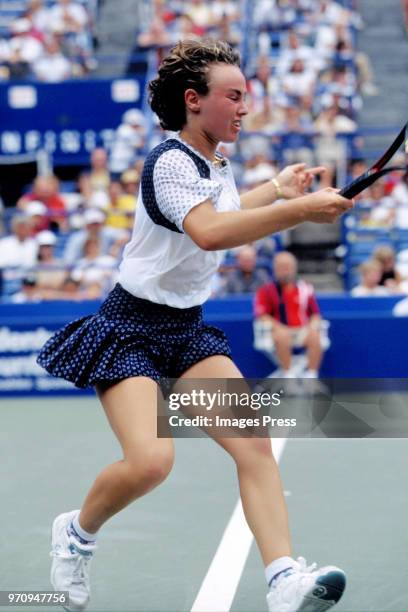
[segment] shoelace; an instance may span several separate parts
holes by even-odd
[[[51,551],[50,554],[51,557],[55,557],[68,559],[76,564],[72,573],[72,584],[83,584],[88,585],[88,579],[87,571],[89,563],[93,555],[85,555],[78,553],[73,554],[54,552],[56,551]]]
[[[88,578],[87,570],[89,562],[91,558],[90,556],[86,556],[79,554],[75,561],[75,568],[72,575],[73,579],[72,580],[72,584],[84,584],[88,587],[88,582],[87,578]]]
[[[306,559],[302,557],[298,557],[296,561],[296,564],[295,569],[300,572],[303,573],[311,573],[317,569],[317,563],[313,562],[310,566],[307,566],[307,564]]]
[[[301,557],[298,557],[294,564],[293,571],[304,575],[309,574],[314,571],[317,567],[317,563],[313,563],[308,566],[305,558]],[[285,586],[285,580],[288,576],[285,572],[277,577],[274,581],[272,588],[278,592],[282,591]],[[300,582],[297,587],[300,588]]]

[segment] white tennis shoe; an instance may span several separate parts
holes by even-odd
[[[324,612],[336,604],[340,599],[344,591],[346,583],[345,573],[340,569],[334,566],[328,566],[318,569],[315,563],[308,567],[304,558],[300,557],[294,563],[293,569],[287,570],[278,576],[273,582],[267,597],[268,612]]]
[[[80,511],[76,510],[71,512],[61,514],[54,520],[52,528],[52,550],[50,554],[52,556],[51,581],[53,588],[57,591],[68,591],[69,595],[69,605],[63,606],[68,610],[83,610],[88,604],[90,597],[90,581],[89,577],[90,565],[93,553],[96,548],[96,544],[82,544],[74,537],[68,534],[67,529],[74,517]]]

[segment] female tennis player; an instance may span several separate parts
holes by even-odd
[[[172,438],[157,438],[157,385],[162,379],[243,378],[231,359],[229,344],[221,331],[202,322],[202,304],[210,295],[210,281],[219,264],[222,250],[251,242],[305,221],[332,222],[353,205],[331,188],[304,195],[320,167],[307,170],[303,164],[289,166],[274,179],[239,197],[228,160],[216,151],[219,142],[236,142],[247,110],[245,78],[239,67],[239,55],[222,41],[184,41],[177,44],[161,64],[157,78],[150,83],[150,103],[163,128],[178,133],[155,147],[145,160],[135,227],[120,267],[119,282],[96,314],[70,323],[49,340],[40,353],[39,362],[50,373],[73,382],[79,387],[94,386],[113,430],[123,450],[123,459],[105,468],[96,479],[80,510],[60,514],[52,524],[52,584],[56,590],[70,591],[70,609],[83,609],[89,601],[89,563],[95,550],[98,531],[109,518],[162,482],[172,469],[174,451]],[[292,559],[287,513],[278,471],[268,438],[225,437],[213,432],[212,437],[235,460],[244,511],[266,568],[266,578],[269,588],[267,599],[269,612],[322,611],[337,603],[345,587],[345,574],[335,567],[307,567],[304,558]]]

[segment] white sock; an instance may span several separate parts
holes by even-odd
[[[281,572],[294,566],[294,561],[291,557],[285,556],[277,559],[270,563],[265,569],[265,575],[268,586],[271,586],[274,577]]]
[[[72,522],[72,525],[76,533],[81,539],[86,541],[89,542],[94,542],[97,538],[97,533],[90,533],[86,531],[80,526],[78,518],[79,516],[79,512],[74,518]]]
[[[305,377],[308,378],[317,379],[318,377],[318,372],[319,371],[308,368],[305,373]]]

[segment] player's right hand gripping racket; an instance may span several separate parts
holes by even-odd
[[[408,124],[407,122],[395,140],[381,158],[372,165],[369,169],[346,186],[340,191],[340,195],[348,199],[351,199],[363,191],[381,177],[390,172],[397,170],[408,172],[408,165],[400,166],[391,166],[384,168],[386,164],[404,143],[404,151],[407,156],[408,152],[408,145],[407,134]]]

